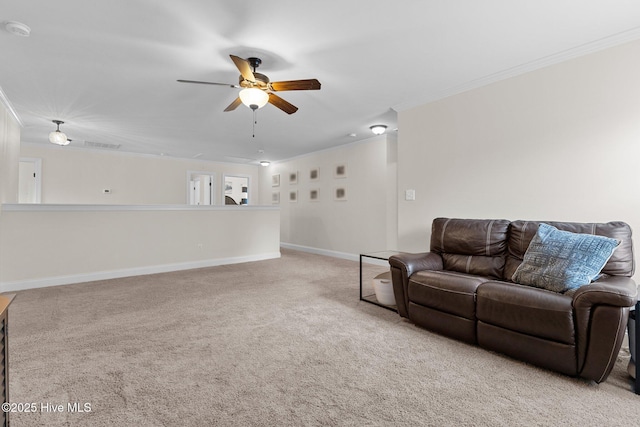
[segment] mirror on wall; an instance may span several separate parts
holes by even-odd
[[[225,201],[225,205],[249,205],[249,177],[244,175],[224,175],[223,186],[223,192]]]
[[[214,185],[215,179],[214,175],[209,172],[188,172],[188,205],[215,205],[215,198]]]

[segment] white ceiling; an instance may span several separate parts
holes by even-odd
[[[53,118],[67,122],[61,128],[73,141],[70,146],[85,147],[85,141],[102,144],[121,144],[120,151],[212,160],[246,162],[263,159],[280,160],[370,137],[369,125],[383,123],[395,130],[397,111],[602,48],[640,38],[640,0],[342,0],[338,1],[160,0],[3,0],[0,9],[0,22],[19,21],[32,28],[28,39],[0,30],[0,86],[22,122],[22,141],[47,144],[47,134],[54,129]],[[239,74],[228,54],[260,57],[264,62],[258,70],[273,81],[316,78],[323,84],[320,91],[278,92],[280,96],[300,108],[291,116],[270,105],[258,110],[255,134],[252,138],[252,111],[243,106],[227,114],[222,110],[237,97],[237,88],[176,83],[177,79],[237,83]]]

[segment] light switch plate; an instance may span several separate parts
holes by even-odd
[[[414,189],[409,189],[405,191],[405,200],[410,201],[415,201],[415,197],[416,197]]]

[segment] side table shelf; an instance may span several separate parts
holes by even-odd
[[[9,369],[8,352],[8,308],[16,294],[5,294],[0,296],[0,355],[1,361],[0,366],[1,380],[0,391],[2,395],[2,402],[9,402],[9,376],[8,367]],[[0,417],[0,426],[9,426],[9,413],[2,411]]]
[[[638,370],[640,355],[640,301],[637,301],[635,308],[635,393],[640,395],[640,375],[638,375]]]
[[[400,254],[403,252],[393,251],[381,251],[379,252],[371,252],[373,253],[360,254],[359,276],[360,282],[360,300],[367,302],[392,311],[397,312],[397,307],[394,305],[388,305],[382,304],[377,301],[375,294],[363,295],[363,258],[368,258],[380,260],[387,261],[391,256]]]

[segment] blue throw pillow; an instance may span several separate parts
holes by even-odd
[[[524,256],[523,261],[512,276],[514,282],[558,292],[564,292],[588,284],[598,276],[620,242],[616,239],[588,234],[581,234],[562,231],[550,225],[541,223]]]

